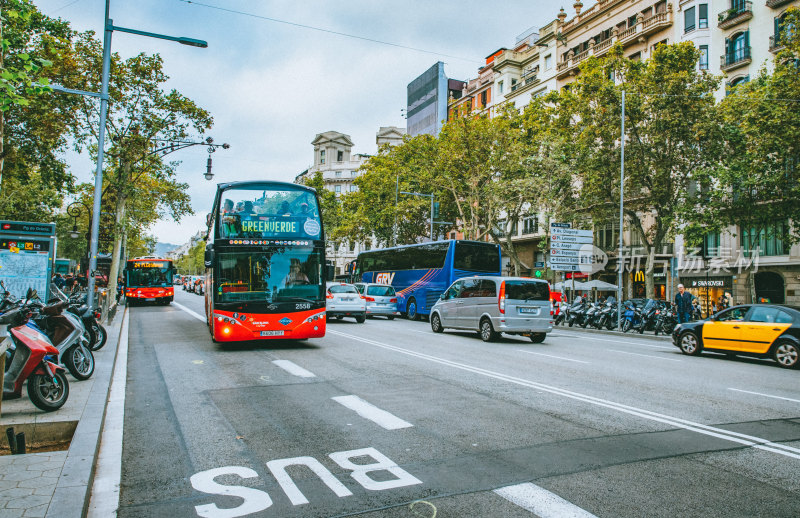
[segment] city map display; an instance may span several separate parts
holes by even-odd
[[[46,296],[49,279],[49,250],[50,244],[48,240],[26,238],[17,240],[7,239],[0,240],[0,278],[9,292],[19,299],[26,295],[28,288],[33,288],[42,296]]]

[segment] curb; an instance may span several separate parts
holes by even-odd
[[[656,341],[667,341],[672,342],[671,336],[665,335],[641,334],[635,332],[631,333],[624,333],[620,331],[599,330],[592,328],[583,328],[579,326],[575,326],[571,327],[559,325],[553,327],[553,332],[562,331],[583,333],[586,334],[601,334],[622,337],[629,337],[639,339],[644,339]]]
[[[66,459],[45,517],[50,518],[79,518],[85,516],[87,511],[95,472],[95,464],[97,458],[112,378],[118,352],[123,321],[126,316],[124,310],[118,324],[109,327],[109,340],[113,338],[117,341],[113,344],[114,350],[113,358],[94,373],[95,380],[69,447]]]

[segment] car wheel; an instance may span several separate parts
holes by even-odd
[[[777,343],[773,352],[773,357],[780,367],[790,369],[795,369],[800,368],[800,351],[795,343],[788,340],[782,340]]]
[[[545,339],[547,334],[543,333],[532,333],[530,336],[530,340],[534,343],[542,343]]]
[[[358,315],[360,316],[356,316],[355,319],[357,323],[364,323],[366,319],[366,316],[364,315]]]
[[[479,333],[481,338],[484,342],[492,342],[497,339],[498,335],[493,329],[491,322],[488,318],[484,318],[480,323],[480,329]]]
[[[416,321],[420,319],[420,316],[417,311],[417,304],[415,298],[410,298],[407,304],[406,316],[409,320]]]
[[[687,355],[699,355],[701,351],[701,347],[697,336],[694,332],[686,331],[679,336],[679,345],[681,352]]]
[[[438,314],[434,313],[431,317],[430,322],[432,331],[435,333],[442,333],[444,329],[443,328],[441,324],[440,318]]]

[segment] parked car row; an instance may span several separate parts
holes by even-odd
[[[548,283],[542,280],[518,277],[484,276],[459,278],[444,292],[433,306],[429,318],[433,333],[440,333],[447,329],[475,331],[482,340],[489,342],[496,340],[502,333],[525,336],[535,343],[541,343],[553,327],[553,307]],[[392,320],[399,314],[397,307],[397,295],[393,287],[385,284],[363,283],[354,284],[329,282],[327,286],[326,314],[329,319],[351,317],[361,324],[369,317],[382,316]]]

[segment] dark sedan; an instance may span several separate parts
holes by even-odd
[[[735,306],[722,311],[705,320],[680,324],[675,327],[672,336],[674,344],[686,355],[699,355],[703,350],[728,354],[774,359],[780,367],[795,369],[800,367],[800,308],[771,304],[755,304]]]

